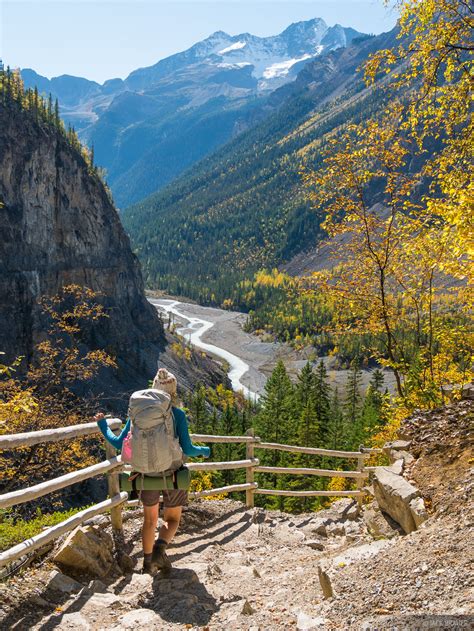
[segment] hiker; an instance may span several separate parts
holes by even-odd
[[[152,389],[135,392],[130,398],[129,416],[138,421],[139,408],[136,403],[141,404],[142,413],[146,415],[151,405],[161,406],[167,416],[171,433],[167,431],[167,424],[161,420],[161,426],[155,429],[161,440],[157,441],[167,453],[160,453],[160,449],[153,445],[142,450],[138,449],[138,443],[132,448],[135,458],[145,455],[145,465],[140,469],[145,471],[147,477],[161,477],[180,468],[184,461],[184,456],[197,456],[210,457],[210,447],[194,446],[190,439],[186,414],[178,407],[177,388],[177,381],[174,375],[161,367],[155,377]],[[171,490],[140,490],[139,496],[144,508],[144,520],[142,530],[142,537],[144,557],[143,573],[155,574],[159,570],[170,571],[171,563],[166,553],[166,548],[173,538],[179,526],[183,507],[188,503],[188,490],[173,489]],[[131,439],[129,433],[132,427],[132,421],[128,417],[124,427],[117,437],[108,426],[104,414],[98,413],[93,417],[107,441],[117,449],[122,450],[122,456],[125,460],[125,448],[124,441]],[[147,471],[146,466],[151,459],[160,457],[165,464],[166,471]],[[159,503],[161,494],[164,508],[163,523],[160,529],[158,538],[155,543],[155,535],[159,514]]]

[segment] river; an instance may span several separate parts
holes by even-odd
[[[314,351],[311,355],[311,349],[296,351],[285,344],[277,342],[263,342],[258,336],[244,331],[243,326],[247,318],[247,314],[164,298],[149,298],[150,302],[163,314],[170,314],[178,327],[176,331],[195,347],[227,362],[230,368],[228,375],[234,390],[255,401],[259,399],[264,390],[265,384],[278,359],[282,359],[293,380],[307,361],[314,358]],[[326,366],[330,385],[339,388],[339,392],[343,392],[350,371],[338,368],[338,361],[336,357],[320,357],[316,361],[322,360]],[[385,384],[391,393],[395,391],[393,373],[384,369]],[[369,382],[372,370],[363,370],[361,377],[362,393]]]
[[[169,299],[150,299],[151,303],[160,311],[166,314],[174,314],[183,325],[175,331],[194,346],[212,355],[224,360],[229,366],[228,376],[235,391],[240,392],[247,398],[256,401],[260,398],[260,393],[242,382],[242,378],[251,370],[249,363],[234,353],[227,349],[202,339],[218,322],[224,320],[228,322],[240,319],[243,314],[204,307]],[[201,311],[200,315],[206,314],[208,319],[189,313],[196,310]],[[241,330],[242,325],[238,324],[234,335]],[[222,336],[221,343],[225,343],[225,332]],[[243,338],[247,335],[242,330]],[[231,317],[222,317],[223,314]]]

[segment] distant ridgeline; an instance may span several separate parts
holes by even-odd
[[[114,377],[106,371],[95,385],[103,391],[111,385],[111,380],[118,376],[122,384],[143,383],[144,373],[148,377],[155,369],[157,356],[164,339],[163,329],[154,309],[145,298],[140,269],[107,190],[94,163],[93,154],[81,144],[72,128],[66,130],[59,116],[58,104],[40,97],[35,89],[24,90],[20,74],[8,70],[0,72],[0,349],[7,364],[19,356],[23,357],[25,368],[33,360],[35,347],[44,340],[46,327],[39,301],[45,297],[53,297],[61,293],[66,286],[86,287],[98,296],[106,311],[106,317],[99,322],[93,322],[81,333],[81,346],[86,350],[105,349],[116,357],[119,370]]]
[[[368,90],[357,68],[377,49],[393,46],[396,31],[376,37],[362,37],[355,39],[350,47],[337,50],[306,65],[295,81],[280,88],[269,99],[269,114],[267,118],[188,171],[164,190],[123,211],[123,221],[142,264],[147,285],[179,295],[186,295],[203,303],[220,305],[227,298],[231,298],[235,306],[239,306],[239,283],[260,269],[273,267],[291,259],[294,255],[316,244],[321,235],[319,218],[311,209],[302,186],[301,171],[303,165],[313,168],[318,165],[327,138],[348,124],[370,118],[384,103],[384,93],[379,84]]]

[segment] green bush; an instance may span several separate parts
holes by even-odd
[[[0,551],[3,551],[31,537],[40,533],[44,528],[53,526],[65,520],[81,510],[83,508],[76,508],[62,512],[58,511],[50,514],[43,514],[38,508],[35,518],[24,520],[13,515],[12,509],[0,510]]]

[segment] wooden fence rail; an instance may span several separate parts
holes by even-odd
[[[205,497],[233,492],[246,492],[246,506],[253,507],[255,494],[302,497],[354,497],[360,502],[364,493],[362,488],[371,468],[364,466],[365,459],[378,450],[368,449],[361,446],[359,452],[350,452],[263,442],[250,429],[246,436],[226,436],[191,434],[192,441],[207,443],[242,443],[246,445],[246,456],[244,460],[220,462],[194,462],[187,465],[191,471],[213,471],[245,469],[246,473],[245,483],[190,493],[193,498]],[[9,549],[0,553],[0,567],[42,547],[96,515],[110,510],[113,532],[122,536],[122,508],[128,497],[127,493],[120,492],[119,475],[120,470],[129,468],[122,463],[121,458],[110,444],[106,443],[106,460],[21,490],[17,490],[0,495],[0,508],[7,508],[40,498],[45,495],[101,474],[107,474],[110,498],[79,512],[72,517]],[[261,473],[284,474],[315,476],[353,478],[357,485],[357,490],[347,491],[298,491],[260,488],[255,480],[255,475]],[[343,471],[319,468],[261,466],[254,452],[259,449],[266,450],[276,450],[337,458],[357,458],[357,470]],[[0,450],[9,451],[32,446],[46,442],[55,442],[101,433],[95,422],[61,428],[0,436]],[[119,419],[106,419],[111,430],[117,430],[123,425]]]
[[[7,508],[16,505],[25,503],[71,485],[110,471],[111,470],[123,466],[119,457],[114,457],[109,460],[72,472],[48,481],[23,489],[0,495],[0,508]]]
[[[360,478],[364,478],[369,475],[363,471],[345,471],[298,467],[298,468],[263,466],[254,466],[254,472],[267,473],[287,474],[310,475],[324,477],[339,477],[359,479]]]
[[[33,446],[37,444],[48,442],[56,442],[88,435],[100,434],[97,424],[94,422],[90,423],[70,426],[62,428],[44,430],[8,435],[0,435],[0,450],[7,450],[22,447]],[[108,419],[108,424],[111,429],[119,429],[122,425],[122,421],[118,419]]]
[[[274,450],[283,451],[291,453],[302,453],[312,455],[320,455],[329,457],[348,458],[369,458],[371,453],[367,451],[362,452],[360,451],[356,452],[336,450],[330,450],[319,448],[306,447],[280,444],[276,443],[270,443],[260,442],[254,445],[256,449]]]
[[[363,491],[315,491],[300,491],[272,489],[263,489],[259,487],[255,491],[256,494],[276,495],[282,496],[303,497],[333,497],[337,496],[348,497],[353,497],[358,499],[363,496]]]

